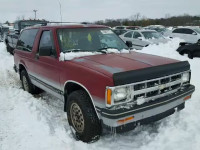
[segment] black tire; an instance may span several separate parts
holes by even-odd
[[[20,74],[21,82],[22,82],[22,86],[24,90],[25,91],[26,91],[32,94],[37,94],[41,93],[42,90],[37,87],[31,83],[31,81],[26,71],[27,70],[22,70]]]
[[[73,136],[77,139],[87,143],[97,141],[100,137],[102,131],[101,126],[100,120],[99,120],[88,95],[85,91],[81,90],[79,90],[72,92],[69,96],[67,102],[67,112],[68,120],[70,127],[72,131]],[[73,107],[78,105],[79,109],[80,108],[78,112],[82,113],[82,115],[77,114],[74,118],[73,116],[74,112],[72,111],[74,110]],[[81,124],[80,121],[84,125],[79,125],[82,126],[82,131],[78,130],[78,127],[76,127],[74,122],[77,122]],[[78,115],[79,115],[79,117],[77,117]]]
[[[7,47],[7,52],[9,52],[12,56],[13,54],[13,50],[15,49],[11,48],[7,43],[6,49]]]
[[[184,51],[182,51],[180,52],[178,53],[183,56],[184,55]]]
[[[193,59],[193,54],[190,52],[188,52],[188,58]]]

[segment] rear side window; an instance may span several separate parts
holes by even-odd
[[[28,30],[24,30],[21,34],[17,43],[16,49],[17,48],[19,50],[27,51],[31,52],[32,50],[35,38],[38,31],[38,29],[30,29]]]
[[[131,38],[133,33],[133,31],[129,32],[124,35],[124,37]]]

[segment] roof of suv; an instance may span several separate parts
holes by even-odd
[[[54,24],[40,25],[40,24],[28,27],[25,29],[40,28],[45,28],[43,29],[48,28],[109,28],[106,26],[102,25],[88,24],[70,23],[56,24],[56,23]]]

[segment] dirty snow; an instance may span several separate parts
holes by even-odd
[[[189,60],[192,72],[192,78],[191,82],[196,86],[196,90],[191,100],[187,100],[186,107],[184,110],[158,122],[143,126],[138,127],[134,130],[123,134],[106,134],[97,142],[90,144],[86,144],[80,141],[74,140],[70,132],[65,113],[63,111],[63,102],[46,93],[40,95],[34,96],[22,90],[18,75],[13,70],[13,57],[6,52],[4,44],[0,42],[0,121],[0,150],[78,150],[108,150],[113,149],[120,150],[124,149],[125,150],[178,150],[199,150],[200,144],[200,101],[199,96],[200,98],[199,61],[197,58],[190,60],[185,56],[181,56],[174,50],[177,48],[180,41],[179,39],[172,39],[174,40],[165,44],[156,45],[152,45],[139,52],[141,52],[168,57],[183,60]]]

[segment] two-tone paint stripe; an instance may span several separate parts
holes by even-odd
[[[64,93],[64,92],[48,84],[37,78],[32,75],[29,74],[29,76],[31,79],[36,81],[49,89],[58,94],[63,95]]]

